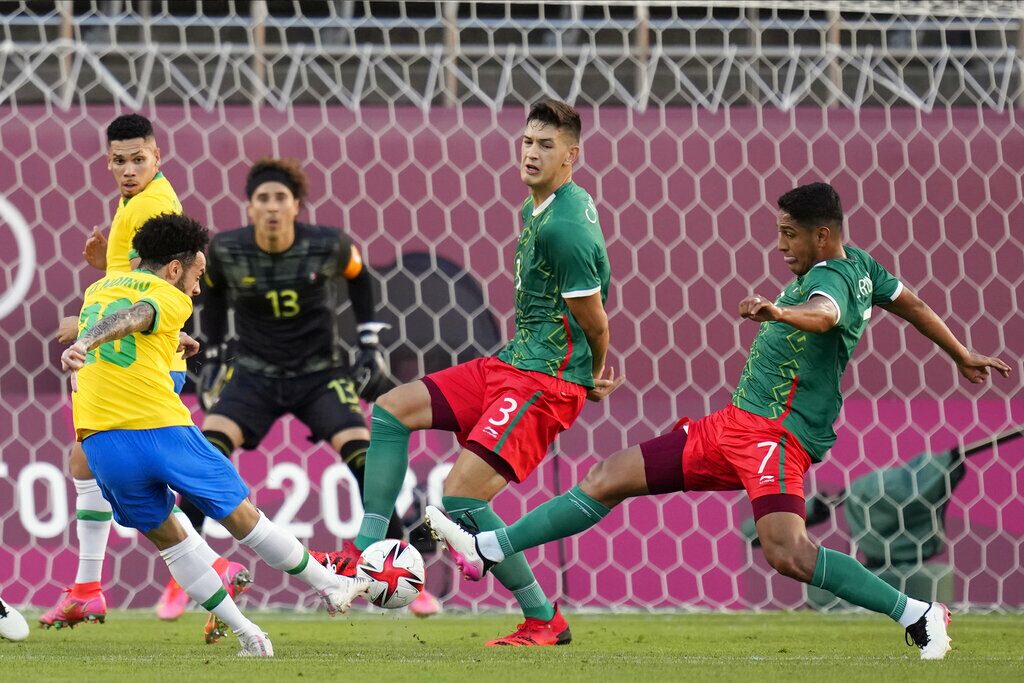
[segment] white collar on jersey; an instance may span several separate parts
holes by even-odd
[[[547,199],[538,206],[533,209],[532,214],[533,217],[537,216],[538,214],[542,212],[553,202],[556,197],[556,193],[552,193]]]

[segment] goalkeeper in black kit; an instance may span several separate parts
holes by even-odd
[[[227,457],[237,448],[256,449],[278,418],[290,412],[311,430],[311,441],[327,441],[350,468],[361,490],[369,432],[358,398],[375,399],[387,373],[377,334],[385,326],[375,320],[376,304],[371,277],[361,254],[348,235],[337,228],[297,222],[309,186],[300,165],[289,159],[267,159],[256,162],[247,175],[245,189],[250,225],[215,235],[208,248],[208,263],[204,281],[205,298],[200,320],[205,341],[205,359],[200,368],[199,391],[204,410],[203,435]],[[358,344],[353,364],[340,332],[337,310],[346,287],[357,324]],[[359,552],[348,542],[337,552],[309,551],[313,557],[338,571],[358,559]],[[237,337],[230,359],[224,351],[229,309],[233,310]],[[199,510],[183,499],[181,507],[198,531],[205,519]],[[400,519],[392,513],[388,537],[402,538],[404,531]],[[206,627],[207,642],[215,642],[222,628],[211,620]]]

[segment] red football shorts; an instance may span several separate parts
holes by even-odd
[[[494,356],[472,360],[426,376],[423,380],[431,394],[434,418],[432,427],[456,432],[460,444],[485,459],[508,480],[520,482],[530,475],[540,463],[557,435],[573,423],[581,411],[586,399],[586,388],[539,372],[520,370]]]
[[[648,478],[648,488],[653,494],[675,490],[700,491],[724,491],[745,489],[753,504],[756,518],[773,511],[790,511],[803,515],[803,478],[812,461],[796,438],[778,422],[740,409],[731,405],[693,422],[681,420],[674,431],[641,444]],[[681,449],[681,473],[670,464],[678,461]]]

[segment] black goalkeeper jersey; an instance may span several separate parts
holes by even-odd
[[[224,340],[227,308],[233,309],[237,342],[235,363],[248,370],[272,377],[291,377],[347,365],[337,325],[337,311],[344,272],[349,263],[352,242],[346,234],[335,228],[296,222],[295,241],[288,250],[273,255],[257,247],[253,225],[217,234],[210,241],[205,279],[206,296],[201,318],[204,336],[211,345]]]

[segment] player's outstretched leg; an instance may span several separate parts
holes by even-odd
[[[487,531],[477,531],[451,520],[435,507],[427,506],[426,520],[436,538],[446,545],[460,570],[468,580],[478,580],[497,564],[525,549],[580,533],[601,521],[611,511],[608,507],[586,493],[579,485],[569,491],[548,501],[531,511],[511,526]]]
[[[929,603],[913,599],[891,586],[866,568],[853,557],[831,549],[816,546],[807,536],[803,518],[799,514],[783,511],[773,511],[759,517],[755,525],[768,563],[782,574],[825,590],[853,604],[890,617],[906,629],[906,640],[919,647],[921,659],[942,659],[951,648],[947,627],[950,620],[947,607],[939,603]],[[802,510],[804,503],[799,496],[786,496],[794,499],[792,508]]]
[[[239,507],[221,522],[240,542],[248,546],[268,564],[297,578],[313,588],[322,599],[330,616],[346,612],[354,599],[368,590],[370,584],[368,580],[337,575],[311,558],[309,553],[296,538],[279,527],[245,500]]]
[[[0,638],[7,639],[13,641],[20,641],[26,639],[29,634],[29,628],[27,623],[23,616],[15,609],[0,599]]]

